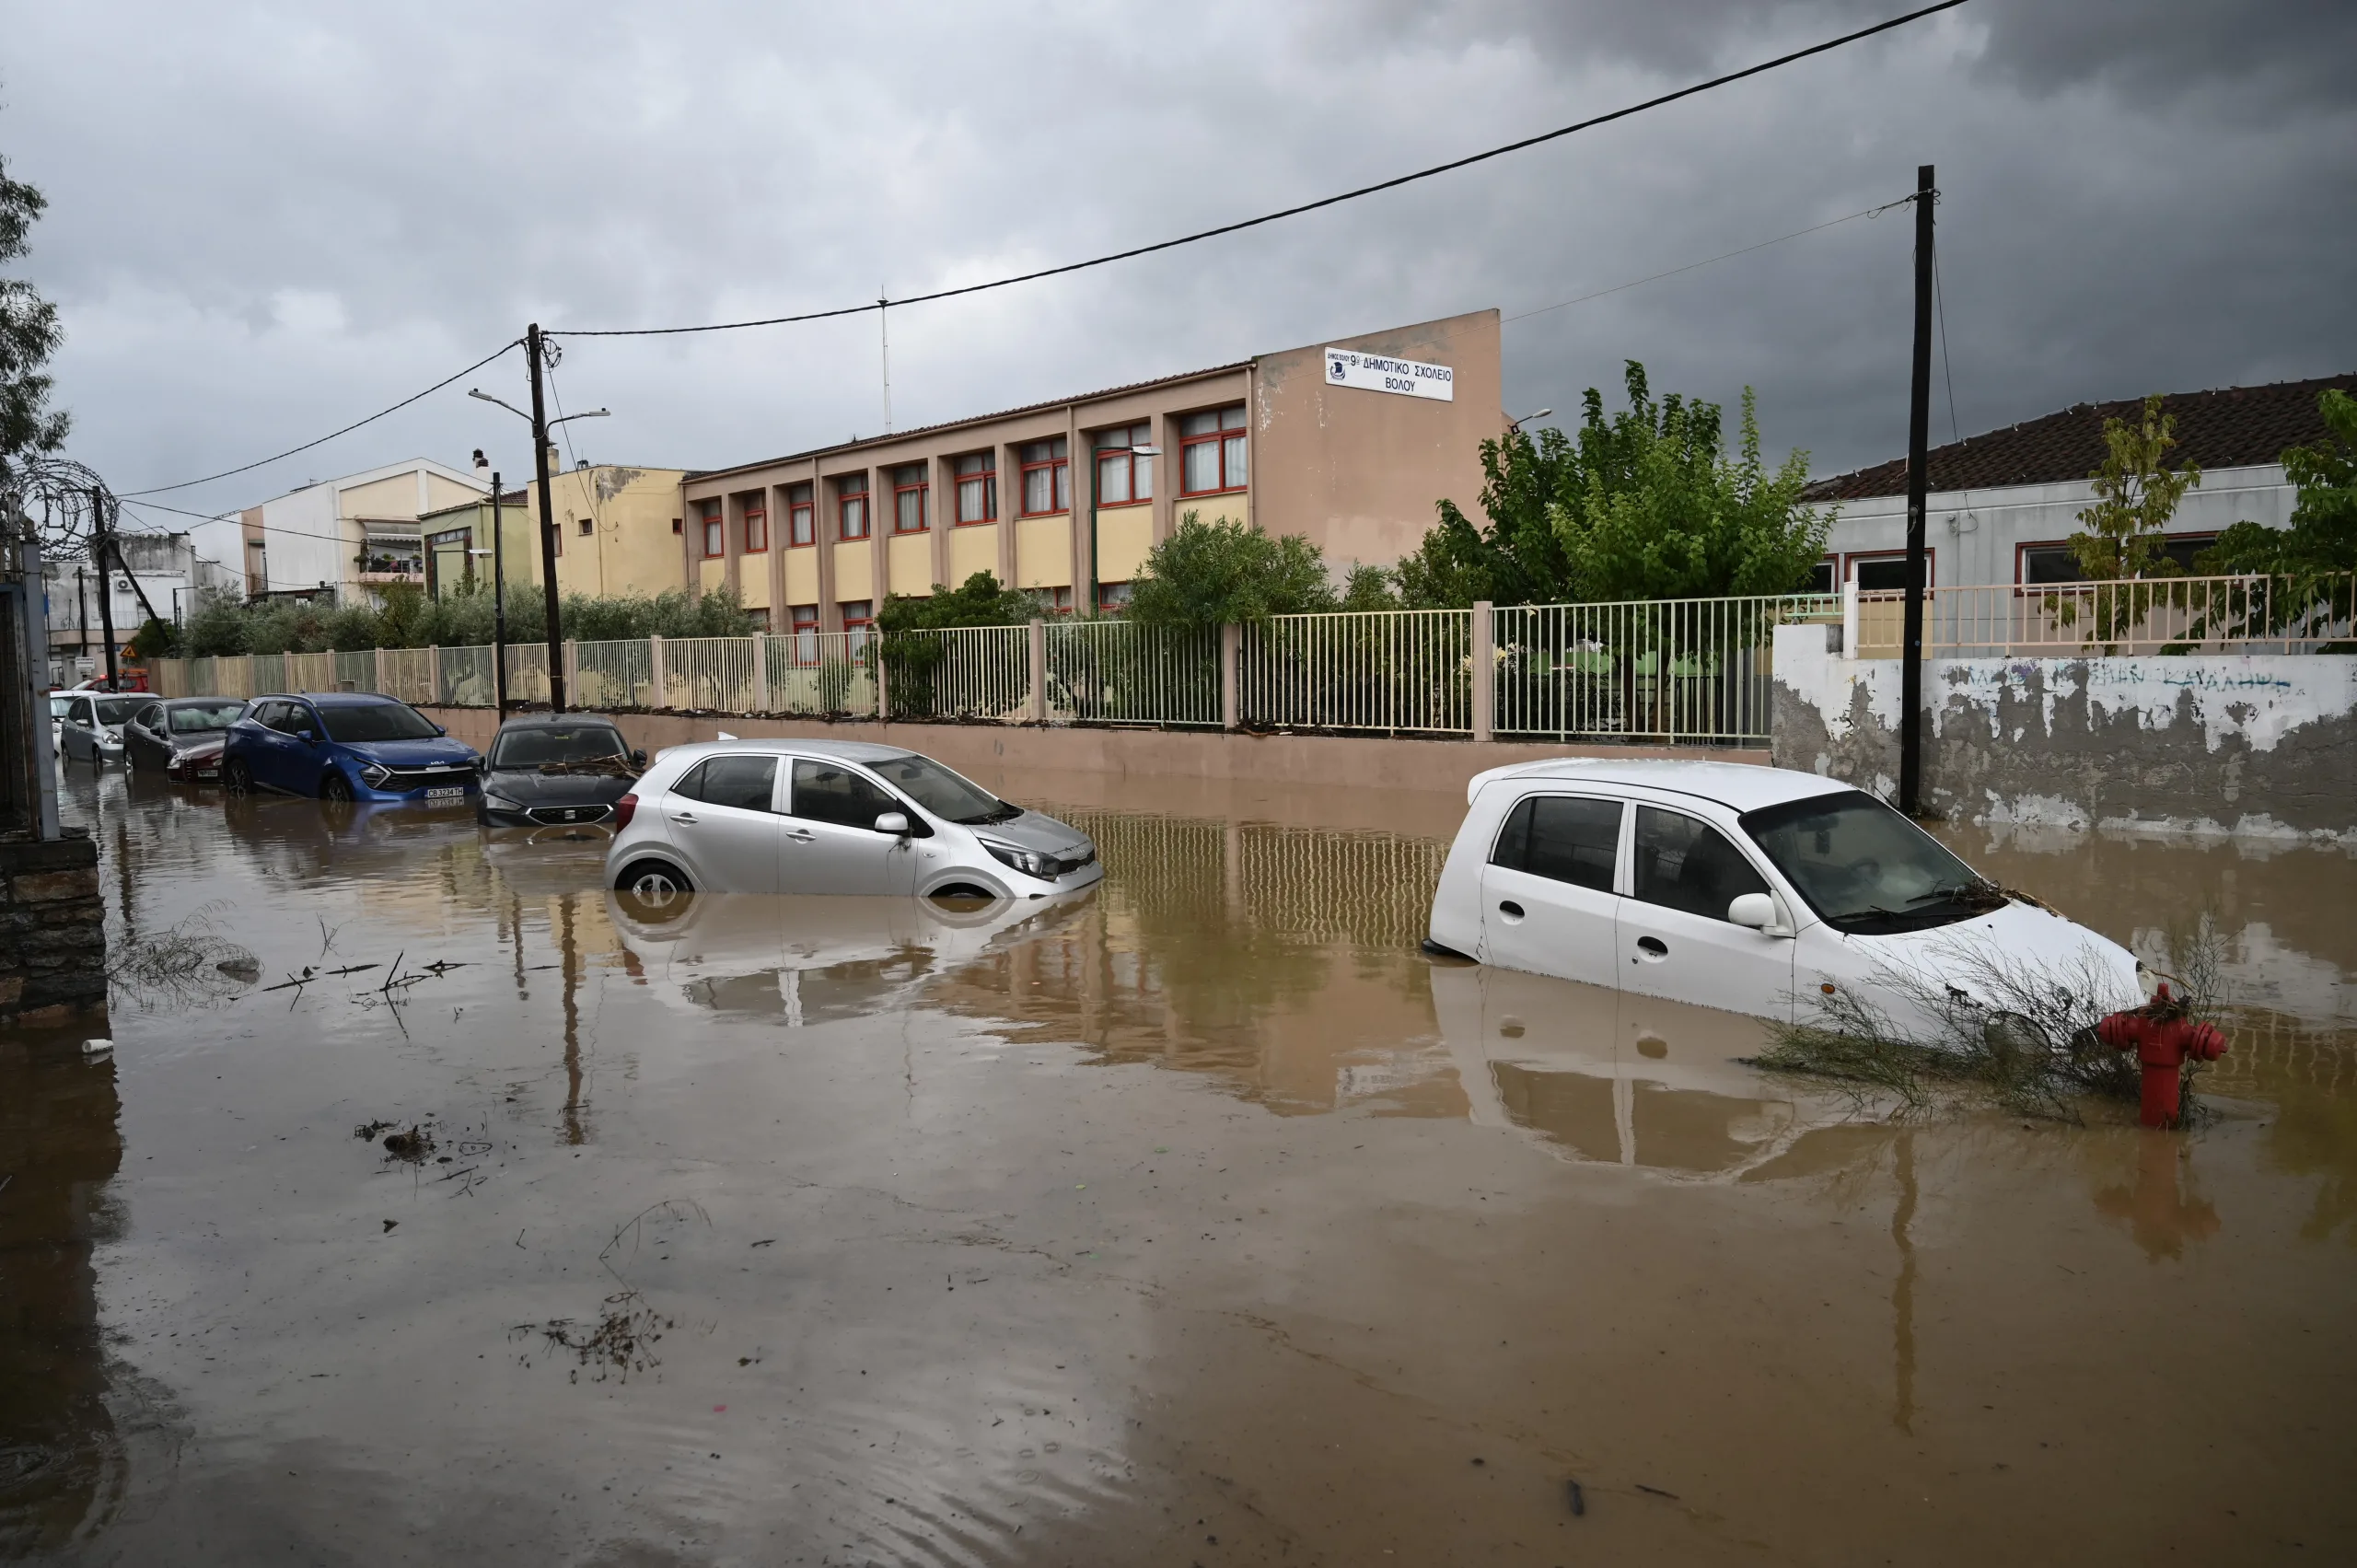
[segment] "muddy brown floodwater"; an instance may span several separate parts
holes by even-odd
[[[485,842],[468,819],[199,799],[75,769],[68,808],[99,835],[118,952],[168,933],[236,941],[260,958],[259,982],[199,970],[118,986],[110,1057],[34,1032],[0,1041],[0,1558],[87,1563],[1789,1563],[2357,1561],[2357,861],[2340,852],[1953,834],[1968,858],[2150,954],[2213,933],[2235,1022],[2209,1124],[2189,1136],[1972,1116],[1888,1126],[1735,1063],[1759,1039],[1744,1020],[1421,958],[1414,947],[1458,802],[1329,790],[1306,799],[1066,778],[994,780],[1097,835],[1109,877],[1076,903],[961,912],[852,900],[702,899],[656,922],[601,891],[596,843]]]

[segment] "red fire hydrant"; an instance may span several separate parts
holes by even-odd
[[[2223,1053],[2227,1042],[2215,1026],[2190,1018],[2186,1003],[2171,996],[2167,984],[2163,981],[2153,1000],[2140,1007],[2107,1015],[2096,1026],[2097,1039],[2114,1050],[2137,1050],[2142,1069],[2141,1122],[2145,1127],[2165,1128],[2176,1125],[2180,1112],[2181,1065],[2188,1060],[2214,1061]]]

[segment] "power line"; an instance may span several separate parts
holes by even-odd
[[[838,318],[970,295],[1091,269],[1239,232],[1411,184],[1618,121],[1829,52],[1966,4],[1968,0],[1939,0],[1934,4],[1767,61],[1565,126],[1394,178],[1260,215],[1086,260],[972,285],[937,290],[896,300],[879,299],[859,305],[775,317],[687,326],[630,329],[563,329],[544,334],[558,337],[607,337],[679,335],[723,331]]]
[[[1911,196],[1867,209],[1712,257],[1554,304],[1503,318],[1504,322],[1520,320],[1620,292],[1829,228],[1860,218],[1871,218],[1883,212],[1912,203]]]
[[[207,476],[168,485],[124,494],[120,499],[165,494],[255,470],[310,449],[382,419],[447,387],[492,363],[519,344],[520,339],[509,342],[492,354],[436,383],[382,410],[319,437],[262,459]]]
[[[206,522],[228,522],[238,520],[235,514],[205,514],[170,506],[157,503],[118,496],[124,505],[164,511]],[[351,540],[273,524],[264,524],[266,534],[308,539],[340,544],[351,544]],[[366,539],[366,524],[371,519],[351,518],[346,519],[361,526]],[[401,522],[398,517],[373,520],[389,523]],[[487,494],[477,499],[476,505],[490,498]],[[457,506],[464,506],[468,503],[458,503]],[[190,530],[164,530],[184,532]],[[157,537],[152,532],[146,537]]]
[[[1933,258],[1933,296],[1938,331],[1938,341],[1952,428],[1952,440],[1961,442],[1953,386],[1952,366],[1945,327],[1944,291],[1940,285],[1937,255],[1934,248]]]

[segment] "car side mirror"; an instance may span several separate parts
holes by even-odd
[[[648,753],[643,749],[633,749],[629,754],[630,760],[634,766],[644,769],[648,763]]]
[[[437,723],[433,723],[432,726],[437,736],[447,736],[448,732],[447,727]]]
[[[1729,903],[1726,917],[1731,923],[1759,930],[1766,935],[1789,935],[1791,931],[1780,924],[1777,905],[1772,896],[1765,893],[1748,893],[1737,897]]]
[[[911,830],[911,823],[906,815],[897,811],[888,811],[879,815],[873,824],[877,832],[896,836],[907,836]]]

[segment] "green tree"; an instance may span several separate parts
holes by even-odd
[[[956,589],[936,584],[931,596],[891,595],[876,616],[877,630],[885,635],[911,631],[1024,623],[1041,615],[1039,600],[1031,593],[1004,587],[991,571],[976,572]]]
[[[2096,501],[2076,515],[2083,528],[2067,540],[2083,574],[2091,580],[2105,581],[2181,575],[2182,567],[2164,553],[2165,528],[2184,494],[2201,482],[2198,466],[2171,470],[2165,458],[2174,445],[2173,416],[2162,412],[2162,396],[2147,395],[2137,422],[2107,418],[2102,430],[2107,454],[2102,465],[2089,476]]]
[[[1484,480],[1479,501],[1488,522],[1476,526],[1451,499],[1437,503],[1439,521],[1424,537],[1418,551],[1399,562],[1395,575],[1400,599],[1410,608],[1463,608],[1485,598],[1501,605],[1556,601],[1570,596],[1569,563],[1549,517],[1549,504],[1576,496],[1584,487],[1583,454],[1562,431],[1548,427],[1533,435],[1517,428],[1480,444]]]
[[[2352,574],[2357,574],[2357,400],[2341,389],[2327,389],[2319,395],[2319,410],[2327,428],[2326,439],[2314,446],[2288,447],[2280,459],[2299,494],[2287,528],[2280,529],[2247,520],[2231,525],[2198,563],[2204,572],[2264,575],[2278,579],[2263,605],[2253,605],[2245,632],[2278,632],[2312,617],[2344,618],[2351,614]]]
[[[1801,589],[1819,558],[1832,519],[1800,503],[1807,479],[1807,455],[1796,449],[1772,472],[1762,462],[1753,389],[1744,389],[1738,453],[1731,459],[1724,450],[1719,406],[1672,395],[1655,404],[1649,396],[1642,365],[1628,365],[1630,408],[1605,420],[1598,393],[1589,389],[1580,446],[1585,484],[1579,494],[1550,502],[1549,515],[1568,563],[1573,597],[1585,602],[1787,594]]]
[[[1321,551],[1300,535],[1271,537],[1256,527],[1222,517],[1207,524],[1190,509],[1169,536],[1153,548],[1135,585],[1127,612],[1130,619],[1152,626],[1201,630],[1225,624],[1261,621],[1272,615],[1330,610],[1337,604]]]
[[[151,616],[137,630],[125,649],[130,657],[141,660],[179,657],[182,651],[181,629],[172,621]]]
[[[65,440],[70,423],[67,413],[46,407],[54,380],[41,370],[64,339],[55,308],[23,280],[0,277],[0,475],[7,474],[17,458],[56,450]],[[45,199],[35,187],[7,178],[5,160],[0,158],[0,263],[28,254],[27,233],[46,207]]]

